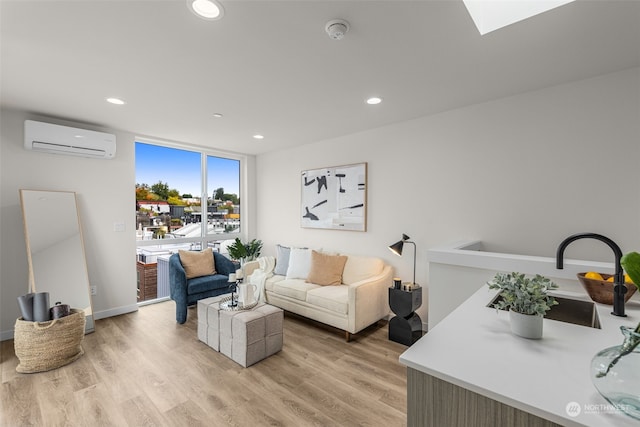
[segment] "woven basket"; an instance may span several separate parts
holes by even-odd
[[[77,309],[71,309],[71,314],[62,318],[44,322],[35,322],[25,321],[20,318],[16,320],[14,336],[15,353],[20,362],[16,368],[16,372],[25,373],[42,372],[58,368],[74,361],[84,354],[81,344],[84,337],[86,321],[84,311]]]

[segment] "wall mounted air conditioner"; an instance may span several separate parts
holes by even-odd
[[[116,136],[111,134],[29,120],[25,120],[24,127],[24,148],[29,150],[58,154],[105,159],[111,159],[115,157],[116,149]]]

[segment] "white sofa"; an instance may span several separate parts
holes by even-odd
[[[343,330],[347,341],[351,340],[351,335],[356,333],[385,317],[389,314],[388,297],[388,289],[392,282],[393,269],[379,258],[349,255],[345,264],[340,285],[322,286],[308,282],[300,278],[288,278],[282,275],[274,275],[267,279],[264,285],[267,303],[297,314]],[[248,276],[259,267],[258,261],[245,264],[245,275]]]

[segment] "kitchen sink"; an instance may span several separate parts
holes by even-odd
[[[558,296],[553,296],[559,304],[553,306],[546,313],[544,317],[548,319],[594,328],[600,329],[601,327],[595,304],[593,302],[562,297]],[[493,304],[502,300],[502,296],[499,292],[486,307],[493,307]]]

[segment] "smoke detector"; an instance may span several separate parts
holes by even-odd
[[[348,31],[350,27],[348,21],[341,19],[335,19],[327,22],[325,26],[325,30],[331,39],[336,40],[341,40]]]

